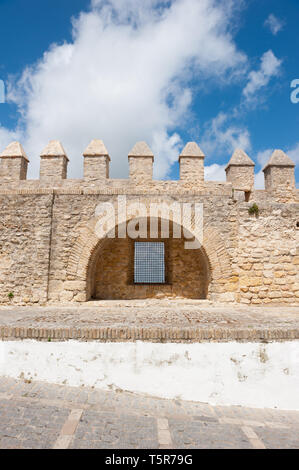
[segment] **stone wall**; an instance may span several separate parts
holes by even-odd
[[[93,297],[97,299],[129,299],[152,298],[180,298],[203,299],[207,297],[208,275],[208,268],[202,255],[200,250],[184,250],[184,240],[180,239],[162,239],[160,238],[154,241],[163,241],[165,245],[166,279],[166,285],[138,285],[134,284],[134,241],[128,238],[124,239],[120,239],[108,240],[103,248],[95,270],[95,285]]]
[[[51,239],[51,218],[53,198],[53,194],[38,194],[34,195],[20,194],[1,194],[0,199],[0,210],[1,214],[0,223],[0,303],[4,304],[17,303],[42,303],[47,300],[49,265],[49,258]],[[13,298],[8,298],[9,294],[13,294]]]
[[[109,177],[109,166],[108,157],[104,156],[97,157],[93,156],[84,156],[84,179],[88,182],[89,186],[93,181],[97,183],[105,184],[105,180]]]
[[[299,229],[297,225],[299,217],[297,204],[264,204],[259,205],[260,213],[258,217],[248,215],[247,204],[239,207],[240,218],[238,260],[240,281],[240,302],[247,304],[261,304],[276,303],[293,304],[299,301]]]
[[[28,163],[25,159],[21,158],[3,158],[0,164],[0,180],[2,184],[8,184],[12,182],[18,184],[21,179],[21,181],[26,180],[27,173]]]
[[[66,179],[67,173],[67,159],[63,156],[59,157],[47,156],[43,156],[41,159],[40,174],[40,179],[43,184],[44,180],[53,184],[59,182],[64,179]]]
[[[127,281],[128,269],[120,270],[129,264],[128,246],[122,246],[122,240],[118,239],[109,241],[108,248],[102,247],[100,242],[95,233],[96,220],[94,216],[97,205],[104,202],[113,202],[117,213],[117,196],[101,194],[79,194],[74,191],[75,194],[56,194],[54,200],[50,274],[49,297],[50,301],[86,301],[86,284],[93,283],[95,273],[106,256],[104,280],[105,288],[115,297],[115,282],[120,283],[116,273],[112,274],[110,291],[107,287],[109,283],[107,269],[113,270],[118,264],[117,272],[121,274],[124,278],[122,285],[122,297],[131,296],[134,289],[130,286],[125,287]],[[217,197],[205,202],[206,208],[206,221],[207,233],[210,244],[211,258],[213,262],[214,276],[210,286],[211,292],[224,294],[226,278],[230,278],[232,273],[229,253],[233,254],[235,247],[234,234],[236,229],[231,227],[237,222],[235,206],[231,199],[226,199],[226,208],[223,212],[223,198]],[[183,240],[170,240],[171,250],[169,250],[174,273],[171,279],[177,283],[176,288],[163,287],[162,296],[175,295],[182,296],[185,289],[186,294],[196,298],[204,296],[203,289],[207,287],[201,280],[201,267],[208,261],[199,260],[200,254],[194,255],[194,250],[183,250]],[[162,198],[150,196],[137,197],[127,195],[127,204],[143,202],[148,208],[150,202],[160,202]],[[214,244],[212,234],[216,229],[218,219],[222,226],[222,239],[219,235]],[[188,196],[182,196],[181,202],[194,202],[194,197]],[[190,263],[190,272],[187,276],[188,267],[187,263],[182,268],[187,256]],[[222,262],[223,266],[228,265],[227,271],[220,269],[219,258]],[[124,250],[128,250],[126,256],[119,260],[117,255],[124,255]],[[232,213],[229,221],[225,218],[228,212]],[[222,278],[223,285],[217,285],[217,280]],[[152,295],[159,296],[158,287]],[[196,201],[203,202],[203,198],[197,196]],[[182,283],[181,289],[178,286],[180,275]],[[103,293],[104,286],[99,296],[106,297]],[[181,246],[181,256],[179,252],[178,242]],[[193,273],[197,264],[197,274]],[[229,298],[234,300],[230,292]],[[165,196],[164,201],[170,201]],[[226,252],[227,260],[223,256]],[[110,248],[113,241],[113,250]],[[183,273],[178,273],[181,268]],[[141,293],[138,297],[145,296]],[[195,283],[197,286],[195,293]]]
[[[129,176],[132,181],[141,183],[142,185],[152,180],[153,176],[153,157],[129,157]]]
[[[138,144],[130,154],[130,179],[108,179],[109,157],[102,145],[97,155],[97,142],[93,143],[92,152],[85,155],[85,174],[83,179],[66,179],[67,157],[59,144],[53,143],[42,158],[41,180],[27,180],[25,168],[20,168],[20,162],[27,162],[23,153],[14,158],[15,146],[0,156],[0,304],[28,304],[36,302],[85,302],[93,296],[100,298],[138,298],[151,297],[206,298],[218,302],[240,302],[246,304],[275,303],[286,304],[298,304],[299,216],[299,190],[287,182],[293,177],[294,169],[288,160],[289,167],[268,166],[268,170],[277,178],[266,191],[234,187],[238,177],[245,185],[245,173],[254,169],[249,166],[243,175],[244,162],[237,166],[235,157],[233,182],[216,182],[204,181],[204,156],[197,146],[188,144],[180,159],[181,178],[177,181],[156,181],[152,179],[153,157],[144,143]],[[99,237],[96,231],[97,219],[95,215],[98,204],[110,202],[117,210],[119,195],[126,195],[128,203],[144,204],[147,209],[151,203],[204,204],[204,226],[202,247],[198,252],[183,250],[183,240],[168,240],[168,268],[172,272],[167,286],[135,286],[128,281],[132,264],[131,241],[118,239],[106,242],[105,236]],[[260,215],[249,215],[249,209],[255,202],[258,206]],[[242,152],[237,152],[238,159],[245,158]],[[123,222],[130,221],[129,215]]]
[[[0,302],[5,304],[14,303],[19,304],[50,301],[59,302],[88,300],[92,294],[87,292],[88,286],[96,284],[95,296],[101,298],[115,298],[172,297],[201,298],[207,296],[211,301],[238,302],[249,304],[272,303],[297,304],[299,295],[299,227],[298,204],[275,203],[264,198],[256,199],[260,211],[259,216],[249,215],[248,210],[253,203],[238,202],[231,196],[178,194],[175,199],[180,202],[204,203],[204,229],[203,254],[183,249],[183,240],[169,240],[170,264],[172,268],[171,285],[153,287],[131,286],[128,281],[131,260],[129,250],[130,240],[109,240],[107,245],[102,245],[95,232],[95,209],[100,202],[113,202],[117,207],[117,196],[100,191],[90,193],[80,190],[2,191],[0,198],[1,221],[0,240]],[[142,196],[127,195],[128,203],[137,201],[142,203],[169,201],[169,198],[143,194]],[[11,291],[15,297],[9,300],[8,295]]]
[[[278,189],[281,185],[285,188],[289,188],[293,189],[295,186],[295,182],[294,169],[291,167],[279,167],[274,166],[268,167],[265,171],[265,186],[266,190],[273,190]]]
[[[192,187],[196,186],[199,190],[204,187],[204,159],[197,157],[180,157],[180,179],[185,185],[189,183]]]
[[[249,191],[251,191],[254,185],[254,167],[246,166],[243,167],[231,166],[227,172],[227,181],[232,183],[233,187],[233,189],[246,189]]]

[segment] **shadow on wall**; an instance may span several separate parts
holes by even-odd
[[[136,299],[173,297],[178,298],[207,299],[211,277],[211,268],[204,248],[193,250],[185,249],[185,238],[174,238],[174,231],[179,228],[173,222],[169,221],[169,237],[163,237],[161,231],[161,219],[159,219],[159,230],[157,238],[145,238],[134,240],[128,237],[120,238],[118,236],[128,224],[126,223],[116,227],[115,238],[107,237],[99,243],[89,262],[87,283],[88,287],[88,299]],[[136,282],[136,271],[138,267],[138,262],[136,250],[136,243],[151,244],[159,244],[163,247],[162,258],[153,257],[150,250],[141,261],[144,278]],[[150,224],[148,219],[147,224],[147,233],[150,234]]]

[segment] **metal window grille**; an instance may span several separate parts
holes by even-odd
[[[165,283],[165,247],[163,242],[135,242],[134,259],[134,283],[151,284],[161,284]]]

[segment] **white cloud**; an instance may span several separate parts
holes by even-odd
[[[213,164],[209,166],[205,166],[205,180],[210,181],[216,181],[221,182],[226,181],[226,176],[225,169],[226,165]]]
[[[10,131],[10,130],[0,126],[0,139],[1,147],[0,152],[10,143],[17,140],[21,140],[22,138],[22,133],[19,131],[18,130],[14,131]]]
[[[179,135],[174,132],[175,128],[186,124],[185,120],[192,101],[192,81],[213,77],[226,78],[228,83],[236,70],[245,69],[246,57],[238,51],[229,32],[233,22],[234,8],[238,8],[238,1],[218,2],[211,0],[143,0],[93,0],[90,11],[81,14],[73,23],[73,39],[71,43],[52,46],[37,64],[27,68],[18,82],[10,85],[9,98],[17,104],[22,116],[18,125],[23,131],[22,142],[31,161],[30,175],[38,176],[40,151],[50,139],[60,139],[71,159],[70,176],[79,176],[82,166],[82,152],[92,138],[103,138],[112,158],[112,175],[117,176],[126,176],[128,167],[127,156],[129,149],[139,140],[146,140],[156,153],[156,176],[166,176],[173,161],[178,158],[179,148],[182,144]],[[226,142],[238,141],[243,138],[236,129],[219,136]],[[7,131],[2,128],[0,139],[1,148],[6,144]]]
[[[232,152],[239,147],[245,151],[249,151],[251,147],[250,134],[247,128],[238,125],[230,124],[228,115],[224,113],[220,113],[207,124],[202,143],[204,151],[208,154],[221,155],[226,154],[231,156]]]
[[[283,29],[284,25],[284,21],[281,20],[271,13],[266,20],[264,24],[265,26],[269,28],[273,35],[277,35],[277,33]]]
[[[297,164],[299,164],[299,143],[297,143],[294,147],[290,148],[287,152],[288,156]]]
[[[262,170],[255,174],[255,189],[261,189],[261,190],[265,189],[264,176],[264,174]]]
[[[154,168],[154,177],[165,176],[168,172],[173,163],[178,160],[178,156],[183,145],[182,141],[180,137],[177,133],[173,133],[170,138],[166,131],[161,131],[153,133],[152,138],[152,149],[155,155],[159,155],[159,158],[155,161]]]
[[[264,53],[261,59],[261,64],[259,70],[250,72],[249,76],[249,80],[246,86],[243,91],[243,95],[244,95],[247,101],[255,100],[255,94],[262,88],[268,85],[272,77],[278,76],[280,72],[282,61],[277,58],[271,50]]]
[[[263,168],[266,164],[270,158],[274,150],[275,149],[267,149],[263,151],[260,151],[257,155],[257,160],[261,167]]]

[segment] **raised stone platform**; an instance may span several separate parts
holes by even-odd
[[[148,300],[144,301],[96,301],[79,305],[67,304],[61,306],[49,305],[45,307],[0,307],[0,339],[5,340],[20,339],[33,339],[47,341],[52,340],[61,341],[72,339],[83,341],[97,340],[104,342],[142,341],[159,342],[226,342],[231,341],[248,342],[287,341],[299,339],[299,307],[272,306],[268,307],[246,307],[237,305],[233,306],[214,304],[206,301],[184,300],[169,301],[163,300]]]

